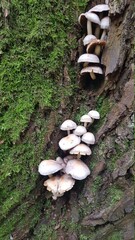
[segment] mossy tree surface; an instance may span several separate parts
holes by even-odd
[[[25,213],[30,220],[27,227],[30,228],[37,222],[42,205],[42,201],[36,201],[35,192],[30,193],[36,186],[36,182],[38,178],[37,167],[40,161],[44,158],[43,151],[46,135],[49,132],[47,128],[51,121],[48,117],[44,118],[44,112],[50,111],[54,111],[61,105],[61,95],[66,96],[72,95],[72,87],[75,83],[75,78],[73,78],[76,74],[75,70],[70,64],[69,58],[71,51],[76,48],[77,42],[74,32],[78,14],[80,14],[82,6],[85,7],[86,1],[74,1],[68,3],[61,0],[55,1],[39,1],[35,0],[23,1],[14,0],[10,3],[3,0],[0,5],[1,15],[1,35],[0,52],[1,56],[0,75],[0,87],[1,91],[0,104],[0,142],[1,140],[0,151],[1,172],[0,181],[0,218],[1,222],[0,231],[0,239],[9,239],[9,236],[15,228],[16,224],[23,226],[23,217],[25,223]],[[71,72],[71,85],[70,89],[63,84],[63,69],[66,64],[69,68],[69,75]],[[29,209],[28,198],[36,204],[35,210]],[[31,127],[33,131],[27,131]],[[69,36],[72,32],[73,38]],[[8,16],[4,15],[8,11]],[[11,212],[15,208],[15,212]],[[36,214],[33,213],[36,209]]]

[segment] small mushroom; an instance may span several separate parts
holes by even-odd
[[[106,37],[106,35],[110,25],[110,19],[107,15],[107,17],[104,17],[101,21],[101,29],[103,29],[102,35],[101,36],[101,40],[104,40]]]
[[[59,180],[58,188],[58,192],[60,195],[63,194],[67,191],[71,190],[73,187],[75,183],[75,180],[70,176],[71,175],[65,174],[61,176]]]
[[[80,143],[80,137],[79,137],[74,134],[69,134],[69,135],[63,138],[59,141],[59,147],[63,150],[65,151],[70,149],[74,147]]]
[[[89,73],[92,80],[95,80],[98,74],[103,75],[103,72],[101,68],[99,67],[94,66],[91,66],[84,68],[81,70],[81,74],[84,74]]]
[[[92,34],[92,24],[90,23],[96,23],[96,24],[100,25],[100,20],[98,16],[94,13],[85,12],[87,13],[83,13],[80,15],[78,20],[81,26],[85,28],[85,27],[87,23],[87,35]]]
[[[88,114],[92,119],[100,119],[100,116],[99,112],[95,110],[91,110]]]
[[[86,128],[88,123],[93,123],[93,121],[91,117],[87,114],[86,114],[82,116],[80,120],[80,122],[83,122],[84,124],[85,129]]]
[[[83,66],[83,67],[87,67],[89,64],[94,63],[100,63],[100,61],[98,57],[94,54],[90,54],[87,53],[83,54],[79,57],[78,62],[79,63],[84,63]]]
[[[102,48],[105,47],[106,43],[106,41],[100,40],[95,40],[91,41],[88,45],[86,50],[87,52],[88,53],[92,53],[95,52],[93,53],[99,56]]]
[[[90,34],[86,36],[83,40],[83,42],[84,46],[85,46],[91,42],[92,41],[97,39],[94,35]]]
[[[93,133],[89,132],[85,133],[82,137],[82,141],[88,144],[88,145],[91,144],[95,144],[95,137]]]
[[[104,13],[106,16],[106,12],[108,15],[109,7],[107,4],[99,4],[95,6],[88,11],[88,12],[92,13],[96,13],[100,18],[101,20],[104,16]],[[95,31],[94,35],[98,38],[99,38],[100,32],[100,27],[97,27],[95,30]]]
[[[86,128],[83,126],[80,125],[78,126],[77,127],[73,132],[75,135],[80,136],[87,132]]]
[[[76,159],[75,159],[68,161],[68,162],[65,170],[67,174],[70,174],[74,179],[78,180],[82,180],[86,178],[90,173],[90,171],[86,164],[80,160]]]
[[[90,148],[86,145],[82,143],[78,145],[77,146],[70,150],[70,154],[77,154],[77,159],[79,159],[81,155],[91,155],[91,153],[92,153]]]
[[[63,168],[61,164],[60,164],[54,160],[44,160],[39,164],[38,168],[38,172],[42,175],[44,176],[51,175],[57,172]]]
[[[68,135],[70,134],[70,130],[72,130],[76,128],[77,126],[75,122],[69,119],[67,120],[65,120],[60,127],[61,130],[66,131],[67,131]]]
[[[44,182],[44,186],[46,186],[48,191],[50,191],[54,194],[56,194],[58,190],[58,187],[60,176],[54,176],[48,179]]]

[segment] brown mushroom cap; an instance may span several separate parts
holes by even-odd
[[[98,45],[102,47],[105,47],[106,43],[106,41],[102,40],[97,40],[99,39],[95,40],[94,40],[89,43],[86,50],[87,53],[93,53],[96,46]]]

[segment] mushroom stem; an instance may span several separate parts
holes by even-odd
[[[92,26],[91,22],[87,19],[87,35],[93,34],[92,33]]]
[[[95,48],[95,49],[94,53],[99,56],[101,51],[101,49],[100,45],[97,45]]]
[[[69,135],[70,134],[70,130],[67,130],[67,134]]]
[[[106,30],[103,30],[102,34],[100,39],[103,40],[105,40],[106,36]]]
[[[96,76],[94,72],[92,72],[94,71],[90,72],[90,76],[92,79],[93,80],[97,79],[96,78]],[[84,127],[85,127],[85,126],[84,125]]]
[[[87,125],[87,122],[84,122],[84,126],[86,129]]]
[[[80,151],[77,155],[77,159],[80,159],[81,156]]]
[[[88,67],[88,62],[86,62],[83,64],[83,68]]]
[[[99,39],[100,33],[100,27],[101,26],[97,25],[95,30],[95,34],[94,34],[97,38],[98,39]]]

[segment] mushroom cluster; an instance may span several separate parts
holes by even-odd
[[[52,197],[55,201],[59,197],[63,196],[65,192],[70,190],[74,185],[76,180],[82,180],[86,178],[90,174],[90,170],[86,164],[81,160],[81,156],[89,155],[93,154],[89,146],[95,144],[95,137],[92,133],[87,131],[88,127],[94,122],[94,119],[100,119],[100,114],[96,110],[92,110],[81,117],[80,121],[82,124],[78,125],[73,121],[69,119],[64,121],[60,127],[61,131],[67,131],[67,136],[62,138],[59,142],[59,146],[65,155],[63,159],[60,156],[55,159],[57,160],[44,160],[40,163],[38,167],[38,171],[41,175],[50,177],[44,182],[44,186],[46,186],[48,191],[52,192]]]
[[[109,11],[109,7],[108,4],[100,4],[95,6],[88,11],[80,15],[78,20],[80,25],[81,25],[86,34],[86,35],[83,40],[83,44],[86,52],[79,57],[78,62],[79,63],[81,63],[81,67],[82,67],[80,74],[84,77],[84,76],[89,75],[90,79],[92,80],[96,80],[99,76],[103,76],[103,71],[102,66],[100,62],[102,52],[104,47],[105,47],[107,38],[107,33],[109,29],[110,21],[110,19],[108,15]]]

